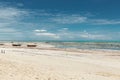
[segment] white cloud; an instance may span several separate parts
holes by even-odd
[[[65,16],[61,15],[61,17],[59,14],[59,16],[51,18],[51,21],[61,24],[73,24],[82,23],[86,22],[87,18],[88,17],[84,17],[79,15],[63,15]]]
[[[28,16],[28,12],[26,10],[22,10],[14,7],[9,7],[11,6],[3,7],[1,4],[0,7],[0,27],[4,26],[2,27],[15,26],[13,25],[21,23],[20,19],[21,21],[27,14]]]
[[[63,39],[68,40],[79,40],[83,39],[88,40],[108,40],[113,38],[113,36],[111,36],[108,34],[101,33],[95,32],[79,31],[72,31],[66,30],[68,31],[63,31],[61,30],[63,29],[59,30],[60,31],[56,34],[59,35],[60,39],[61,39],[65,40]]]
[[[83,23],[88,24],[92,25],[90,24],[101,25],[113,25],[120,24],[120,18],[119,20],[113,19],[101,19],[97,18],[99,19],[95,18],[90,18],[87,16],[82,16],[78,14],[68,15],[70,14],[57,14],[55,15],[50,17],[49,19],[52,23],[53,22],[60,24],[82,24]]]
[[[9,7],[3,8],[4,7],[0,8],[0,19],[7,20],[13,20],[18,18],[18,20],[21,16],[26,14],[27,12],[23,10],[20,10],[16,8]]]
[[[38,32],[47,32],[47,30],[41,29],[42,30],[37,29],[33,31]]]
[[[42,30],[38,29],[35,29],[37,30],[33,30],[35,35],[41,37],[45,37],[49,39],[50,38],[59,39],[59,36],[57,34],[46,31],[48,30],[40,29]]]
[[[0,40],[20,40],[24,37],[22,33],[14,29],[10,28],[0,28]]]
[[[37,36],[42,36],[50,38],[58,39],[60,37],[56,35],[57,34],[47,32],[45,33],[36,33]]]
[[[6,22],[8,23],[0,22],[0,28],[3,27],[7,27],[12,23]]]
[[[98,33],[93,33],[85,31],[76,31],[76,32],[72,30],[73,31],[69,31],[68,24],[83,24],[81,23],[92,25],[90,24],[99,25],[108,25],[115,24],[113,25],[120,24],[120,20],[116,20],[112,19],[111,20],[107,19],[93,19],[86,16],[83,16],[79,14],[71,14],[73,15],[68,14],[64,14],[58,13],[55,14],[47,12],[40,10],[42,11],[28,10],[20,9],[16,7],[5,6],[0,5],[0,36],[4,36],[2,38],[5,36],[6,38],[12,36],[13,39],[18,38],[19,36],[23,37],[27,37],[27,38],[31,37],[31,39],[36,36],[36,38],[41,39],[45,38],[46,39],[69,39],[67,40],[74,39],[111,39],[110,37],[114,38],[113,37],[113,36],[105,34],[105,35]],[[19,6],[23,6],[25,5],[19,4],[17,5]],[[60,25],[58,24],[62,24],[62,26]],[[61,27],[65,26],[64,27],[64,28]],[[40,27],[42,29],[39,29]],[[108,33],[111,34],[113,33]],[[38,29],[36,29],[37,27]]]
[[[88,20],[93,24],[98,25],[108,25],[115,24],[113,25],[117,24],[120,24],[120,20],[114,20],[102,19],[90,19],[92,20]]]
[[[68,28],[61,28],[63,29],[59,29],[58,31],[63,32],[65,32],[69,30]]]
[[[1,28],[0,31],[0,33],[15,33],[17,31],[15,29],[9,28]]]
[[[7,40],[7,39],[12,40],[21,39],[19,38],[23,37],[22,31],[21,33],[17,28],[18,27],[14,25],[21,23],[22,18],[26,15],[28,14],[27,11],[16,8],[15,7],[5,6],[1,4],[0,7],[0,40]]]
[[[55,36],[55,34],[51,33],[36,33],[36,35],[43,36]]]
[[[92,39],[98,40],[96,39],[103,40],[108,39],[108,37],[107,37],[102,34],[97,34],[93,33],[95,34],[91,33],[93,34],[86,32],[81,33],[79,34],[81,38]]]
[[[60,24],[82,24],[83,23],[88,24],[92,25],[90,24],[99,25],[113,25],[120,24],[120,20],[110,19],[92,19],[86,16],[76,15],[63,15],[61,14],[60,16],[60,13],[58,17],[57,15],[52,17],[53,18],[49,18],[52,20],[49,20]]]

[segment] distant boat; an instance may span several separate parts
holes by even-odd
[[[5,44],[0,43],[1,46]]]
[[[28,44],[27,47],[36,47],[38,45],[32,44]]]
[[[12,44],[12,46],[21,46],[21,44]]]

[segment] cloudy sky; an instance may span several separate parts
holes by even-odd
[[[0,0],[0,40],[120,40],[120,1],[118,0],[28,0]]]

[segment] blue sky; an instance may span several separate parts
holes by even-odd
[[[32,0],[28,1],[22,0],[0,0],[0,40],[120,40],[120,10],[119,6],[120,2],[119,0]]]

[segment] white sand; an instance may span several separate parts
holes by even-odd
[[[4,53],[0,53],[0,80],[120,80],[120,55],[119,57],[120,52],[119,51],[115,52],[117,51],[110,52],[112,51],[105,52],[103,51],[96,51],[82,50],[79,52],[72,52],[56,50],[41,50],[35,49],[17,48],[0,48],[0,50],[5,50],[5,55]]]

